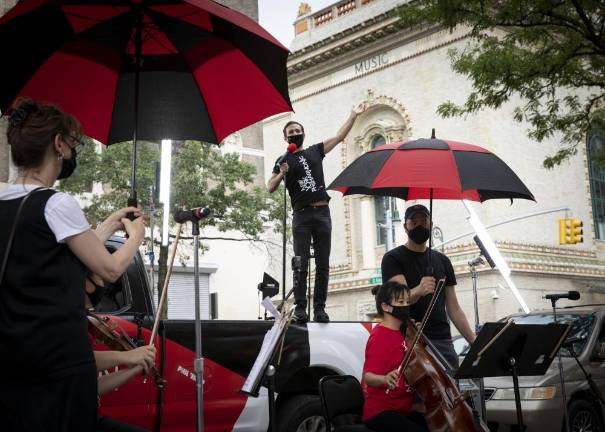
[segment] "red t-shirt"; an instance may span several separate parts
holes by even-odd
[[[406,384],[403,375],[399,381],[397,387],[386,394],[387,384],[377,387],[372,387],[367,385],[364,378],[367,371],[377,375],[385,375],[389,372],[399,367],[407,348],[404,336],[397,330],[390,329],[379,324],[374,327],[366,345],[365,356],[362,378],[362,386],[365,398],[363,413],[363,420],[365,421],[385,411],[393,411],[408,415],[412,410],[412,403],[414,399],[413,389]]]

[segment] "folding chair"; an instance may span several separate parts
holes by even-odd
[[[334,376],[326,376],[320,379],[319,384],[319,390],[322,407],[327,427],[334,426],[333,432],[374,432],[362,423],[361,418],[363,410],[364,398],[360,383],[355,377],[348,375],[336,375]]]

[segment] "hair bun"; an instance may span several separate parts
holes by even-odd
[[[19,127],[23,126],[29,115],[40,110],[37,105],[33,101],[25,100],[20,102],[18,106],[14,108],[9,111],[9,122],[10,126],[15,127]]]

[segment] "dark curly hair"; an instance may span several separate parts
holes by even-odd
[[[305,133],[304,126],[300,123],[296,121],[288,121],[283,128],[283,134],[285,139],[286,137],[286,129],[291,125],[296,124],[300,126],[302,130],[303,134]]]
[[[390,281],[380,285],[374,286],[371,291],[375,297],[376,305],[376,309],[379,316],[384,316],[384,312],[381,306],[382,303],[391,304],[392,301],[398,299],[402,293],[407,292],[407,296],[409,297],[410,291],[409,287],[406,285],[398,282]]]
[[[73,135],[79,140],[81,136],[81,127],[78,121],[71,115],[62,111],[55,105],[33,101],[28,98],[19,98],[7,113],[10,117],[7,132],[7,140],[11,147],[11,153],[14,164],[20,168],[36,168],[42,164],[47,150],[52,144],[57,134],[66,136]]]

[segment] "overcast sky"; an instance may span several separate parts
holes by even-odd
[[[288,48],[294,36],[293,23],[296,18],[299,6],[303,2],[308,3],[311,7],[313,13],[329,5],[337,2],[337,0],[259,0],[259,18],[260,24],[285,46]]]

